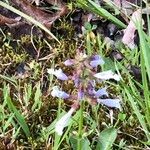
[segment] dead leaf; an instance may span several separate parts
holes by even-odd
[[[18,20],[16,19],[9,18],[4,16],[0,14],[0,25],[13,24],[18,22]]]
[[[60,11],[58,13],[57,11],[57,16],[61,17],[62,16],[66,14],[67,14],[68,10],[66,5],[60,0],[45,0],[46,2],[53,5],[57,5],[58,6]]]
[[[35,6],[34,6],[29,2],[25,0],[11,0],[12,3],[16,6],[23,12],[32,17],[43,24],[48,28],[50,28],[52,24],[56,19],[60,18],[60,16],[64,15],[66,10],[65,7],[62,7],[61,11],[54,14],[50,14],[45,12],[39,8]]]
[[[141,20],[141,10],[139,9],[133,13],[130,21],[129,24],[126,29],[125,28],[123,39],[122,37],[122,42],[130,48],[133,49],[135,46],[134,40],[134,36],[136,29],[136,25],[135,24],[136,22],[140,22]]]

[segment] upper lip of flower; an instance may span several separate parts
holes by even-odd
[[[64,62],[65,66],[70,66],[74,64],[75,62],[75,60],[73,59],[68,59]]]
[[[98,97],[105,95],[108,97],[108,94],[106,90],[106,87],[100,89],[96,91],[95,92],[95,96]]]
[[[105,71],[98,73],[94,74],[94,77],[98,78],[102,80],[106,80],[113,79],[117,81],[119,81],[121,78],[121,76],[112,72],[111,70],[107,70],[109,71]]]
[[[107,98],[109,99],[97,99],[97,102],[100,103],[101,103],[109,107],[121,109],[120,100],[121,99],[113,99]]]
[[[58,79],[63,80],[68,80],[68,78],[66,74],[64,73],[63,72],[61,68],[57,69],[59,70],[55,69],[55,71],[52,67],[51,69],[47,69],[47,72],[50,74],[55,75]]]
[[[55,126],[55,131],[56,131],[58,135],[62,135],[63,134],[63,130],[67,125],[69,121],[69,119],[70,119],[72,115],[75,110],[72,106],[72,108],[59,120],[58,121]]]
[[[103,65],[105,63],[103,59],[98,55],[95,55],[91,57],[90,65],[93,67],[97,67],[99,65]]]
[[[57,86],[55,86],[51,89],[53,89],[51,93],[52,96],[55,97],[66,99],[69,98],[70,95],[63,91],[59,90],[59,87]]]

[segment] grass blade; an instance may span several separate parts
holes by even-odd
[[[127,98],[129,101],[133,110],[137,117],[146,135],[148,140],[150,140],[150,137],[146,123],[143,115],[141,114],[136,102],[135,101],[131,94],[126,86],[127,85],[122,85],[124,86],[124,90],[127,96]]]
[[[149,43],[148,43],[146,38],[145,35],[144,31],[142,29],[142,25],[141,27],[140,23],[136,23],[139,35],[140,41],[141,50],[143,54],[142,53],[144,60],[147,71],[148,76],[149,78],[149,82],[150,80],[150,51],[149,53],[150,48]]]
[[[40,108],[42,103],[41,100],[42,93],[41,92],[40,86],[40,82],[36,84],[36,90],[34,98],[34,103],[32,107],[32,111],[35,111],[37,108],[37,112]]]
[[[8,76],[2,75],[0,73],[0,78],[6,80],[7,81],[16,87],[17,85],[17,81],[11,77],[6,77]]]
[[[118,19],[112,15],[106,10],[104,9],[94,2],[90,0],[77,0],[77,2],[79,5],[79,7],[81,7],[96,14],[101,16],[104,17],[104,18],[109,20],[114,23],[119,27],[122,28],[126,28],[126,25]]]
[[[6,96],[8,97],[5,97],[6,102],[7,100],[7,104],[9,108],[9,109],[15,116],[16,121],[17,121],[22,128],[26,136],[26,137],[30,137],[30,132],[28,126],[25,121],[24,117],[21,115],[12,102],[10,97],[9,94]],[[8,92],[9,93],[10,89],[9,90],[9,86],[7,86],[7,94]]]

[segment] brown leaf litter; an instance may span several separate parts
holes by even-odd
[[[10,1],[12,5],[20,10],[26,14],[32,17],[36,20],[43,24],[44,25],[48,28],[50,28],[52,24],[53,24],[55,20],[59,19],[60,17],[66,15],[68,11],[67,10],[67,6],[60,0],[57,1],[57,3],[55,3],[55,0],[44,0],[48,3],[52,5],[57,5],[59,8],[57,12],[55,13],[49,14],[51,13],[46,12],[38,7],[31,4],[29,1],[25,0],[10,0]],[[8,17],[6,17],[2,15],[0,15],[0,25],[13,24],[17,22],[19,21]]]

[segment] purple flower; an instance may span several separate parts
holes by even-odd
[[[79,90],[78,93],[78,100],[82,100],[84,96],[84,92],[81,90]]]
[[[54,97],[56,97],[60,98],[65,99],[69,98],[69,94],[66,93],[66,92],[59,90],[58,86],[54,86],[52,89],[51,95]]]
[[[72,77],[73,82],[74,80],[75,87],[78,87],[80,85],[81,81],[78,75],[76,74],[75,73]]]
[[[112,108],[116,108],[121,109],[120,100],[118,99],[97,99],[97,102],[105,105]]]
[[[72,115],[75,110],[76,109],[72,108],[67,112],[69,113],[67,113],[59,120],[58,121],[55,126],[55,131],[58,135],[62,135],[63,133],[63,129],[67,126]]]
[[[92,96],[95,94],[95,90],[92,86],[91,89],[89,86],[88,88],[87,91],[88,89],[88,94]]]
[[[90,61],[90,65],[93,67],[97,67],[99,65],[103,65],[104,64],[104,60],[98,55],[94,55],[94,57],[93,55],[91,59],[93,60]]]
[[[50,74],[55,75],[58,79],[63,80],[68,80],[68,77],[64,74],[62,70],[60,69],[57,70],[56,68],[56,70],[52,69],[47,69],[47,72]]]
[[[105,95],[108,97],[108,92],[106,90],[106,86],[105,88],[99,89],[99,90],[95,92],[95,96],[98,97]]]
[[[68,59],[64,62],[65,66],[70,66],[74,64],[74,60],[72,59]]]
[[[106,80],[113,79],[117,81],[119,81],[121,77],[120,76],[120,75],[114,73],[110,70],[106,71],[105,71],[98,73],[97,73],[93,76],[95,77],[102,80]]]
[[[95,93],[95,80],[90,80],[88,83],[87,90],[89,95],[94,95]]]

